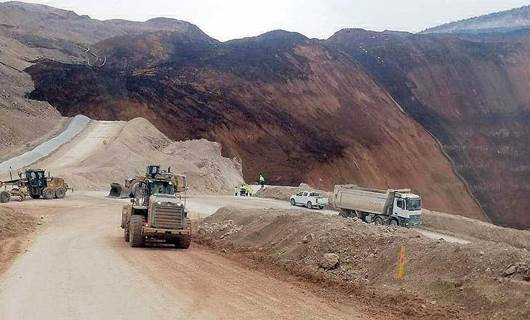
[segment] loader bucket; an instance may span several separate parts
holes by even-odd
[[[111,183],[111,189],[110,187],[109,197],[122,198],[122,192],[124,191],[122,185],[118,183]]]

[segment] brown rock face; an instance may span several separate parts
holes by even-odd
[[[464,178],[493,222],[519,228],[530,228],[530,199],[528,195],[530,188],[530,91],[530,75],[529,36],[518,33],[516,38],[508,32],[505,37],[497,36],[494,41],[469,41],[447,36],[439,37],[391,33],[375,33],[356,30],[343,30],[328,40],[328,44],[346,51],[368,71],[401,105],[415,120],[431,132],[443,145],[444,150],[454,159],[456,169]]]
[[[376,187],[412,187],[424,196],[425,206],[483,219],[481,210],[472,199],[433,139],[419,124],[402,112],[389,94],[372,80],[371,76],[344,54],[297,34],[276,31],[257,37],[221,43],[180,33],[161,32],[110,39],[96,45],[96,52],[107,57],[107,64],[100,68],[46,61],[27,69],[34,79],[36,88],[30,97],[48,101],[66,115],[82,113],[98,119],[126,120],[139,116],[145,117],[173,139],[204,138],[220,142],[226,155],[241,157],[246,180],[256,180],[259,172],[264,172],[271,183],[296,184],[306,181],[322,188],[329,188],[338,183],[354,183]]]

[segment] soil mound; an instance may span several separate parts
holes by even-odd
[[[214,215],[205,219],[198,228],[198,240],[215,247],[253,253],[256,257],[270,261],[275,265],[311,280],[318,278],[329,279],[340,286],[370,289],[385,297],[399,295],[395,306],[389,307],[396,312],[407,311],[407,318],[421,317],[438,318],[438,309],[433,307],[448,308],[446,318],[460,318],[459,308],[465,308],[466,312],[484,317],[493,316],[500,319],[527,319],[530,312],[526,296],[530,287],[530,255],[527,251],[504,244],[484,241],[465,245],[428,239],[413,230],[374,226],[353,220],[295,210],[255,209],[249,210],[230,208],[222,208]],[[398,257],[402,246],[406,252],[406,272],[403,281],[396,280]],[[323,268],[335,255],[339,261],[331,268]],[[412,303],[418,308],[404,310],[403,306]]]
[[[34,217],[18,212],[8,208],[4,208],[0,207],[0,274],[6,270],[12,259],[19,252],[22,240],[23,237],[35,230],[36,220]]]
[[[210,142],[204,139],[178,142],[169,139],[159,131],[148,121],[142,118],[137,118],[125,123],[121,122],[122,127],[112,139],[98,141],[92,153],[76,160],[71,160],[64,166],[66,158],[76,158],[73,154],[57,154],[52,158],[44,160],[39,166],[49,169],[55,175],[64,177],[68,183],[76,189],[87,190],[107,190],[112,182],[122,183],[126,178],[145,174],[145,167],[149,164],[159,164],[165,169],[170,165],[172,172],[187,175],[190,191],[205,193],[232,192],[234,186],[243,182],[241,170],[241,165],[238,160],[223,157],[221,153],[221,147],[218,143]],[[72,140],[72,148],[81,142]]]

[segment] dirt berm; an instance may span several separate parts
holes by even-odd
[[[530,254],[524,249],[518,249],[506,244],[483,241],[465,245],[424,238],[414,230],[374,226],[357,221],[298,210],[221,208],[213,215],[201,222],[198,229],[197,241],[215,248],[249,257],[264,267],[270,265],[328,288],[328,294],[336,293],[334,299],[361,300],[364,304],[385,305],[390,315],[412,319],[466,319],[470,318],[491,319],[530,319],[529,295],[530,291]],[[396,279],[399,252],[402,245],[406,251],[405,278],[401,281]]]
[[[267,186],[258,190],[254,196],[262,198],[267,198],[279,200],[289,201],[290,197],[295,194],[299,192],[306,191],[312,191],[319,192],[323,197],[327,197],[331,202],[333,199],[333,193],[326,191],[318,190],[306,184],[302,183],[299,187],[285,186]]]
[[[26,236],[33,231],[34,231],[37,223],[35,217],[27,215],[9,208],[0,207],[0,274],[7,269],[12,260],[18,253]]]
[[[204,139],[185,141],[174,141],[169,139],[148,121],[142,118],[136,118],[127,122],[95,122],[91,131],[82,134],[55,154],[35,165],[49,169],[55,175],[64,177],[67,182],[76,189],[85,190],[107,190],[112,182],[122,183],[126,178],[145,174],[145,167],[149,164],[161,164],[165,170],[169,165],[174,173],[187,175],[190,191],[202,193],[231,193],[234,186],[243,182],[240,160],[223,157],[221,147],[218,143],[208,141]],[[107,139],[99,139],[98,124],[112,127],[106,131],[115,132]],[[78,156],[84,152],[79,146],[94,149],[86,155]],[[85,144],[94,144],[89,146]]]

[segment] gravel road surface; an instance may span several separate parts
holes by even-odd
[[[232,261],[209,251],[195,247],[188,250],[177,250],[173,248],[131,248],[122,240],[122,232],[119,227],[122,201],[106,199],[96,193],[84,194],[77,192],[64,200],[12,202],[7,205],[23,210],[39,208],[39,212],[45,216],[46,226],[38,235],[26,252],[21,255],[4,275],[0,276],[0,320],[125,319],[296,319],[370,319],[369,315],[359,313],[355,305],[340,305],[317,297],[291,282],[280,281],[259,272],[247,269]]]

